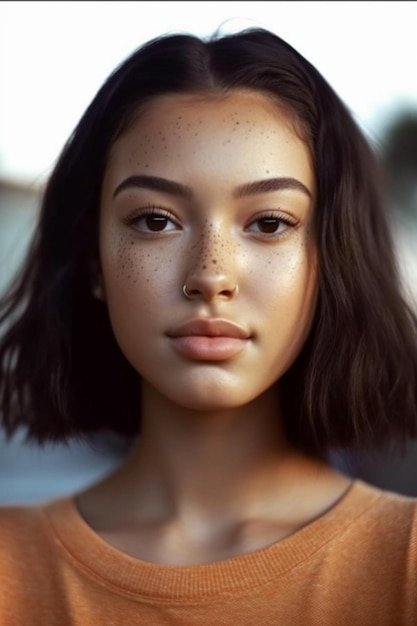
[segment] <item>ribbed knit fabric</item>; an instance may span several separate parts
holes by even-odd
[[[90,528],[79,514],[73,500],[67,497],[39,507],[6,507],[0,510],[0,626],[163,626],[270,626],[274,625],[361,626],[417,626],[417,500],[385,492],[356,481],[341,500],[324,515],[292,535],[273,545],[239,557],[197,566],[165,566],[147,563],[125,555],[106,543]]]

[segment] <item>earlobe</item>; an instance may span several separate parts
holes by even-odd
[[[99,268],[95,268],[92,274],[91,285],[92,283],[92,293],[93,297],[103,302],[106,301],[104,284],[103,279],[101,272]]]
[[[89,275],[91,290],[91,294],[94,298],[103,302],[106,302],[104,283],[99,259],[93,259],[90,264],[89,269]]]
[[[104,289],[101,277],[99,277],[99,278],[96,282],[96,283],[93,287],[92,293],[95,298],[103,302],[105,302],[105,296]]]

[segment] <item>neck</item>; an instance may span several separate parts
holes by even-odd
[[[271,458],[277,458],[285,453],[285,445],[280,431],[275,394],[271,391],[250,404],[240,408],[213,412],[199,412],[166,405],[165,399],[155,398],[151,389],[145,396],[143,428],[142,436],[134,455],[134,464],[139,463],[142,472],[163,485],[167,496],[175,507],[182,502],[193,502],[200,508],[214,507],[216,503],[223,509],[233,493],[235,499],[242,485],[247,492],[249,476],[255,476],[262,467],[270,463]]]
[[[291,489],[291,475],[297,481],[301,457],[286,444],[281,428],[276,389],[269,390],[250,404],[234,409],[211,412],[194,411],[173,405],[150,389],[145,387],[143,407],[141,436],[132,450],[129,460],[111,480],[116,480],[118,493],[128,503],[130,516],[135,509],[138,516],[144,511],[151,518],[182,520],[183,524],[192,523],[197,516],[211,524],[219,515],[225,524],[241,517],[243,511],[250,515],[265,515],[271,502],[270,493]]]
[[[145,389],[141,435],[126,463],[114,474],[78,496],[78,505],[86,520],[108,541],[126,553],[152,562],[178,564],[192,564],[205,562],[251,551],[287,536],[319,515],[335,502],[346,488],[348,481],[321,463],[297,452],[287,444],[281,430],[276,391],[270,390],[252,403],[236,409],[211,412],[193,411],[171,405],[151,389]]]

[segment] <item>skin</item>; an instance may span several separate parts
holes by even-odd
[[[289,447],[280,427],[279,380],[298,355],[309,333],[317,299],[317,255],[314,235],[315,179],[310,151],[289,114],[264,94],[237,91],[223,96],[169,95],[155,100],[113,145],[102,185],[100,225],[100,243],[103,296],[119,346],[142,378],[142,434],[126,464],[112,476],[78,496],[78,505],[87,522],[109,543],[131,555],[153,562],[181,565],[209,562],[254,550],[285,537],[327,510],[347,488],[348,479]],[[182,324],[195,320],[226,320],[240,327],[244,340],[192,338],[184,351],[175,336]],[[181,184],[181,188],[156,189],[140,175]],[[255,189],[248,184],[273,179],[275,183]],[[186,284],[191,296],[186,298],[181,287]]]
[[[314,311],[316,282],[316,264],[312,225],[314,198],[314,176],[309,153],[304,143],[295,136],[290,124],[268,100],[251,94],[230,97],[219,102],[198,102],[189,97],[168,97],[154,105],[113,147],[103,186],[100,238],[102,270],[112,324],[122,350],[134,367],[153,388],[176,404],[199,410],[211,410],[242,405],[254,399],[271,386],[293,362],[306,338]],[[227,362],[197,362],[179,357],[165,337],[168,332],[193,317],[206,318],[225,318],[239,324],[251,334],[251,341],[243,352]],[[187,185],[192,190],[193,198],[185,199],[147,189],[128,187],[113,198],[114,191],[125,178],[138,173],[161,177]],[[234,199],[234,190],[249,182],[283,176],[300,180],[313,196],[292,189]],[[157,207],[173,216],[163,232],[149,233],[144,218],[125,224],[133,212],[148,205]],[[295,225],[282,223],[277,234],[263,233],[255,220],[267,213],[293,221]],[[190,303],[183,298],[182,287],[184,283],[202,293]],[[237,285],[238,295],[229,293]],[[161,376],[161,371],[169,371],[169,376]]]

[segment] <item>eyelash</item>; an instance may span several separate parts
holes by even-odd
[[[299,223],[295,217],[287,213],[268,211],[251,220],[245,228],[246,232],[256,232],[261,236],[271,239],[277,238],[281,238],[287,234],[289,230],[297,227]],[[159,218],[166,221],[161,224],[165,226],[170,221],[178,230],[179,226],[178,222],[173,216],[171,212],[165,208],[153,205],[147,205],[137,209],[124,220],[126,224],[140,230],[138,227],[138,222],[140,219],[153,218]],[[250,227],[263,221],[264,219],[274,223],[279,227],[280,223],[285,225],[284,232],[280,232],[274,231],[270,232],[254,231]],[[167,232],[166,228],[164,227],[158,230],[139,231],[145,234],[150,235],[157,234],[163,232]],[[169,232],[175,229],[169,229]]]
[[[288,234],[289,230],[298,227],[299,221],[295,217],[287,213],[284,213],[272,211],[269,211],[258,216],[250,222],[246,229],[247,230],[254,224],[262,222],[262,220],[268,220],[277,223],[279,229],[279,224],[284,224],[285,226],[284,232],[278,232],[274,231],[269,233],[267,232],[257,231],[261,236],[265,236],[272,239],[275,238],[281,238]]]
[[[140,219],[145,219],[149,217],[164,219],[174,224],[178,228],[179,224],[170,211],[161,207],[153,205],[147,205],[136,210],[132,213],[124,220],[126,224],[140,230],[137,225],[137,224]],[[141,232],[150,235],[162,232],[166,232],[165,229],[158,230],[140,231]]]

